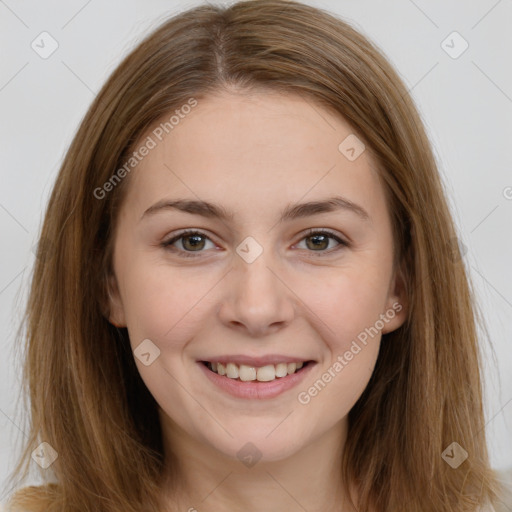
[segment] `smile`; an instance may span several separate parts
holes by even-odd
[[[257,399],[273,398],[298,385],[316,364],[314,361],[281,362],[274,364],[267,364],[260,366],[254,366],[223,361],[223,362],[198,361],[200,367],[207,378],[218,387],[229,394],[240,398]]]
[[[250,366],[242,364],[238,365],[235,363],[206,362],[207,368],[221,376],[225,376],[231,379],[247,382],[252,381],[267,382],[275,380],[277,378],[282,378],[295,373],[303,367],[304,363],[300,362],[270,364],[259,367]]]

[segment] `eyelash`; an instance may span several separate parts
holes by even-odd
[[[193,230],[185,230],[168,240],[161,243],[162,247],[171,252],[180,253],[180,257],[191,258],[199,257],[203,251],[192,251],[176,250],[175,248],[171,248],[172,244],[179,240],[188,236],[199,235],[211,241],[211,240],[204,232]],[[339,243],[340,245],[336,248],[324,251],[319,251],[319,254],[315,254],[315,257],[322,257],[327,254],[329,255],[336,251],[349,246],[349,243],[345,241],[331,231],[327,229],[320,230],[312,228],[306,232],[304,236],[299,241],[299,242],[314,235],[327,235]],[[318,251],[307,251],[314,253]]]

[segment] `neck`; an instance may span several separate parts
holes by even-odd
[[[353,512],[342,489],[341,461],[347,426],[346,419],[319,438],[285,459],[270,461],[262,459],[251,466],[224,454],[190,436],[175,425],[170,425],[170,419],[164,418],[164,442],[168,467],[163,499],[163,511],[218,512],[237,510],[277,512],[284,510],[292,512]]]

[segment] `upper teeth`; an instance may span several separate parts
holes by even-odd
[[[255,367],[244,365],[238,365],[234,363],[230,363],[224,364],[220,363],[207,363],[210,369],[222,376],[226,376],[232,379],[239,379],[242,381],[271,381],[278,377],[283,377],[295,373],[295,371],[303,367],[303,362],[281,363],[274,365],[268,365],[261,367]]]

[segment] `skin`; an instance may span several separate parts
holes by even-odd
[[[138,165],[131,175],[116,228],[110,322],[127,327],[133,350],[146,338],[157,346],[161,354],[148,367],[135,357],[140,375],[159,405],[169,471],[178,467],[179,485],[165,487],[162,500],[167,510],[229,511],[350,511],[340,490],[340,461],[346,435],[348,413],[368,384],[378,355],[381,335],[399,328],[407,317],[401,274],[394,272],[392,227],[383,188],[368,150],[351,162],[337,148],[353,130],[342,117],[298,96],[255,91],[248,93],[225,92],[203,99]],[[210,383],[196,363],[223,354],[283,354],[317,362],[303,382],[275,398],[265,400],[234,398]],[[391,309],[396,315],[364,346],[308,404],[298,402],[298,392],[307,391],[351,345],[358,335]],[[346,209],[279,222],[280,211],[288,204],[327,199],[335,193],[361,206],[369,215],[367,220]],[[218,204],[233,212],[233,219],[224,221],[170,209],[142,216],[147,209],[162,199],[200,199]],[[235,250],[248,235],[254,238],[264,250],[256,260],[248,264]],[[161,244],[183,229],[198,229],[206,235],[195,250],[188,237],[174,242],[175,253]],[[235,454],[249,441],[255,445],[262,458],[252,467],[245,466]],[[308,228],[328,229],[349,243],[348,247],[330,238],[315,247]],[[195,258],[179,256],[188,250]],[[401,311],[392,310],[395,303],[401,304]]]

